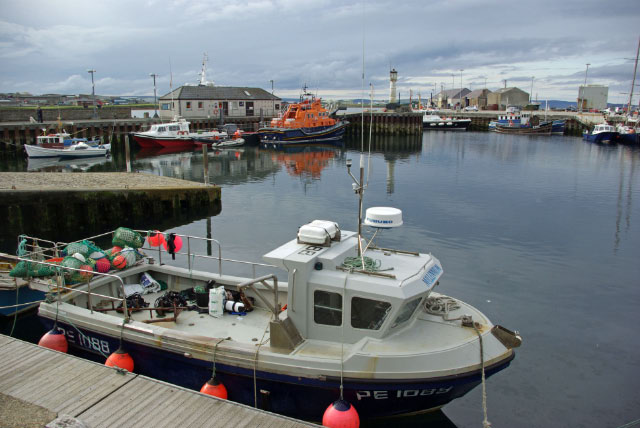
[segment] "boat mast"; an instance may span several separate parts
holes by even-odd
[[[639,36],[637,52],[635,62],[634,70],[629,100],[627,112],[627,121],[631,114],[631,110],[633,91],[635,84],[636,75],[638,63],[638,57],[640,53],[640,38]]]

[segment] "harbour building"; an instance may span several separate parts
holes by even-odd
[[[184,85],[159,98],[159,116],[164,119],[170,119],[177,115],[186,119],[195,118],[216,118],[222,115],[226,118],[274,117],[279,114],[281,107],[281,99],[261,88],[245,87],[233,87],[202,85]]]
[[[529,104],[529,94],[526,92],[516,87],[507,87],[492,92],[487,95],[488,104],[490,109],[505,110],[507,106],[513,106],[524,107]]]

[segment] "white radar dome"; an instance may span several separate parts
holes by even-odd
[[[380,228],[389,228],[398,227],[403,224],[402,215],[402,211],[398,209],[390,207],[371,207],[366,210],[364,223],[365,225]]]

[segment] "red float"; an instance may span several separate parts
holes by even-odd
[[[121,348],[119,348],[106,359],[105,365],[109,367],[118,367],[126,370],[133,373],[134,366],[134,362],[132,358],[126,351]]]
[[[38,345],[43,347],[65,353],[67,353],[68,349],[68,343],[65,336],[63,331],[54,326],[55,327],[44,335],[42,337],[38,343]]]
[[[175,235],[174,239],[175,251],[176,253],[180,251],[183,245],[182,239],[180,236],[176,235]],[[169,251],[168,247],[168,243],[165,239],[165,242],[162,244],[165,250],[168,251]]]
[[[224,399],[227,399],[228,395],[226,387],[214,376],[204,384],[200,391],[202,393]]]
[[[163,234],[159,231],[155,230],[147,237],[147,241],[151,247],[157,247],[165,243],[165,239]]]
[[[328,406],[323,416],[322,425],[331,428],[358,428],[360,422],[358,413],[350,403],[344,400],[338,400]]]
[[[101,273],[108,273],[111,268],[111,264],[108,259],[105,256],[104,258],[98,259],[96,262],[96,270]]]

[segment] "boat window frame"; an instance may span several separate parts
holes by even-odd
[[[356,296],[352,296],[350,299],[350,327],[356,330],[374,331],[379,332],[382,328],[388,318],[389,314],[393,312],[393,304],[388,301],[379,299],[375,299],[370,297]],[[388,305],[382,314],[382,318],[378,320],[372,319],[362,321],[367,321],[367,325],[372,327],[364,327],[354,326],[353,322],[354,320],[354,314],[357,312],[363,313],[360,311],[354,310],[354,299],[366,300],[371,302],[375,302],[375,304],[382,303]],[[371,324],[375,322],[375,324]]]
[[[391,329],[394,329],[405,324],[411,320],[415,314],[421,303],[424,297],[425,296],[419,296],[415,298],[407,301],[400,307],[395,318],[391,324]],[[413,302],[417,302],[415,306],[406,319],[399,321],[400,316],[405,314],[403,312],[409,305],[414,303]]]
[[[341,293],[335,291],[331,291],[323,289],[315,289],[313,293],[313,320],[316,325],[331,327],[342,327],[342,321],[344,313],[343,297]],[[340,308],[322,305],[324,306],[317,305],[317,293],[324,293],[328,295],[335,295],[339,297]],[[318,308],[339,313],[339,324],[334,323],[337,321],[336,317],[332,315],[331,318],[333,318],[333,323],[322,322],[318,320]]]

